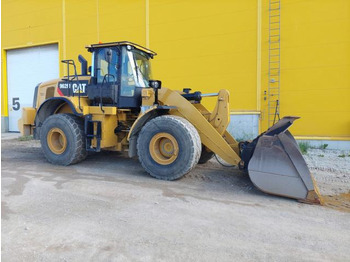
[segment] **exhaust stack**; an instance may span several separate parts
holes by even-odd
[[[88,68],[88,64],[86,59],[80,54],[78,57],[78,59],[81,64],[81,75],[89,75],[87,74]]]

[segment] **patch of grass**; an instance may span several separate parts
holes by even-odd
[[[300,150],[302,154],[307,154],[307,152],[310,147],[309,143],[305,142],[300,142],[299,145]]]
[[[342,155],[338,155],[338,157],[345,158],[345,154],[340,154]]]
[[[324,144],[320,145],[319,149],[326,149],[328,146],[328,144]]]
[[[33,140],[33,136],[31,135],[29,136],[22,136],[17,139],[20,141],[28,141]]]
[[[318,157],[325,157],[323,156],[325,155],[322,154],[318,155]]]

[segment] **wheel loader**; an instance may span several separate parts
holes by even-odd
[[[102,150],[117,151],[127,151],[130,157],[137,157],[146,171],[155,178],[167,180],[176,180],[188,173],[198,164],[205,163],[215,154],[228,163],[246,171],[254,185],[263,192],[296,199],[308,203],[320,203],[320,198],[316,184],[302,156],[295,140],[288,129],[298,117],[284,117],[252,141],[237,142],[227,130],[230,118],[229,107],[229,92],[225,90],[210,94],[203,94],[199,91],[193,92],[186,88],[181,91],[175,91],[162,87],[160,80],[152,80],[150,60],[157,54],[146,48],[131,42],[119,42],[92,44],[86,47],[92,54],[92,64],[89,68],[87,62],[80,54],[78,58],[81,65],[81,71],[78,75],[74,60],[61,60],[67,67],[67,75],[59,79],[40,83],[35,87],[33,107],[22,108],[22,117],[19,121],[19,129],[23,135],[33,135],[35,139],[40,139],[43,153],[49,162],[58,165],[68,165],[75,164],[85,159],[89,151],[98,152]],[[208,96],[217,96],[217,102],[213,111],[208,111],[200,102]]]

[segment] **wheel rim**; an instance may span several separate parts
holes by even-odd
[[[168,165],[174,162],[178,156],[179,148],[178,144],[176,140],[171,134],[167,133],[157,133],[151,140],[149,146],[149,150],[153,160],[162,165]]]
[[[48,132],[47,139],[47,143],[49,148],[53,153],[57,154],[61,154],[66,150],[67,144],[67,139],[63,131],[59,128],[53,128]]]

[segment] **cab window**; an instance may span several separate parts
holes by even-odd
[[[102,48],[96,51],[96,73],[97,83],[102,83],[104,78],[105,78],[105,82],[109,83],[113,83],[117,82],[118,76],[118,69],[119,53],[117,48]]]

